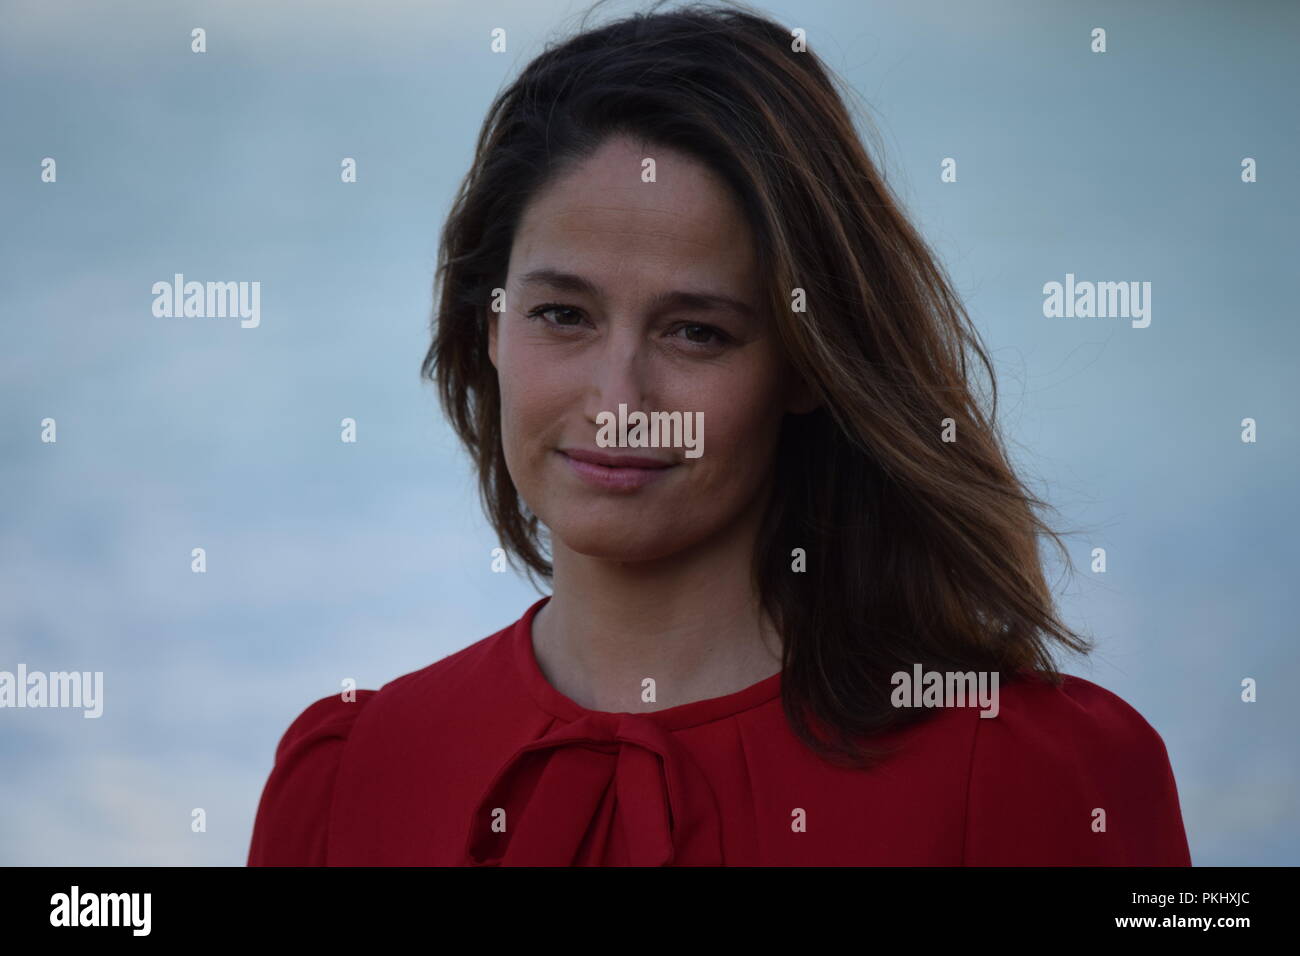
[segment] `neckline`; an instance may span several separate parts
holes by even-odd
[[[558,691],[546,678],[537,661],[532,640],[532,623],[538,611],[552,596],[547,595],[534,603],[514,625],[511,637],[516,665],[532,697],[543,710],[566,721],[575,721],[586,717],[612,720],[635,718],[652,721],[667,730],[678,730],[734,716],[762,705],[780,696],[781,671],[731,694],[690,702],[661,710],[642,712],[607,712],[587,709]]]

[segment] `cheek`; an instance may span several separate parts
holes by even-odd
[[[505,362],[499,366],[499,384],[501,399],[501,438],[508,470],[517,488],[534,511],[545,509],[544,500],[552,490],[548,469],[555,466],[551,460],[552,451],[574,437],[565,434],[564,423],[571,418],[573,381],[558,380],[555,372],[538,363],[523,361],[516,368]]]
[[[761,410],[754,405],[743,408],[722,410],[717,408],[711,416],[706,410],[704,417],[704,452],[702,459],[712,459],[717,467],[752,470],[755,463],[764,461],[770,453],[776,430],[772,417],[780,413],[773,412],[769,415],[754,413]]]
[[[534,350],[529,349],[527,341],[518,341],[507,331],[498,340],[497,364],[498,380],[504,421],[503,428],[524,437],[537,433],[537,422],[555,421],[557,409],[566,401],[566,389],[571,388],[572,382],[567,385],[553,362],[548,362]]]
[[[784,412],[771,394],[750,392],[732,392],[737,397],[731,401],[719,401],[716,397],[702,405],[704,430],[703,454],[698,460],[698,479],[709,489],[749,489],[758,485],[769,468]]]

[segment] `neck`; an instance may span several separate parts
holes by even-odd
[[[575,553],[553,536],[553,595],[533,619],[533,647],[540,669],[554,688],[586,709],[611,712],[649,712],[737,692],[780,671],[780,638],[763,612],[750,567],[762,508],[753,508],[739,521],[688,552],[646,562],[619,562]],[[643,701],[642,680],[654,678],[656,701]]]

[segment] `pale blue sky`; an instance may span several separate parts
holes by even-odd
[[[510,624],[537,596],[523,581],[488,570],[494,538],[480,512],[468,465],[417,372],[424,353],[437,234],[491,96],[586,4],[467,2],[0,2],[0,481],[0,669],[104,670],[105,716],[85,721],[77,711],[0,710],[0,864],[241,864],[276,741],[294,716],[349,675],[374,688]],[[1067,668],[1122,695],[1159,730],[1171,754],[1196,864],[1297,864],[1300,854],[1294,593],[1298,463],[1295,295],[1300,7],[1291,3],[797,2],[759,7],[808,33],[810,45],[864,97],[882,134],[877,161],[943,260],[1000,367],[1003,423],[1033,488],[1059,508],[1081,576],[1061,595],[1066,620],[1098,638],[1096,659]],[[150,286],[174,275],[262,282],[262,324],[153,318]],[[1152,323],[1043,317],[1042,285],[1076,278],[1152,282]],[[347,415],[361,422],[361,442],[341,445],[336,426]],[[1108,574],[1087,574],[1091,547],[1108,549]],[[339,183],[341,157],[358,158],[359,183]],[[206,546],[209,573],[190,574],[188,553]],[[1260,680],[1259,703],[1237,700],[1245,676]],[[192,27],[207,28],[208,54],[188,52]],[[206,808],[208,832],[190,833],[189,808]],[[1089,53],[1089,31],[1107,29],[1109,52]],[[958,159],[958,183],[939,182],[940,160]],[[39,442],[39,421],[57,419],[58,444]],[[507,54],[489,52],[490,29],[507,29]],[[1238,440],[1243,417],[1259,421],[1256,445]],[[1255,157],[1260,181],[1243,185],[1238,163]],[[58,183],[39,182],[45,156],[58,160]]]

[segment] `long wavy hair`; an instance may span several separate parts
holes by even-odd
[[[741,5],[694,5],[641,12],[550,45],[492,103],[441,237],[431,343],[421,373],[436,384],[446,414],[476,464],[484,508],[513,564],[533,579],[552,579],[547,532],[520,498],[506,467],[501,437],[499,385],[486,345],[492,290],[504,286],[513,235],[529,199],[614,134],[628,134],[693,155],[722,176],[742,203],[756,242],[766,303],[787,357],[821,401],[815,412],[784,418],[774,465],[775,488],[762,525],[752,570],[765,609],[783,638],[782,705],[792,730],[821,757],[839,764],[866,768],[888,751],[879,735],[927,717],[926,709],[893,707],[891,675],[899,670],[998,671],[1004,680],[1034,673],[1058,683],[1052,649],[1089,653],[1094,647],[1059,621],[1038,549],[1040,536],[1065,546],[1035,512],[1044,506],[1013,473],[997,423],[997,391],[992,364],[939,262],[907,219],[861,142],[830,70],[784,28]],[[988,374],[989,412],[977,401],[976,367]],[[806,557],[806,573],[795,569],[796,548]],[[800,288],[805,311],[791,309]]]

